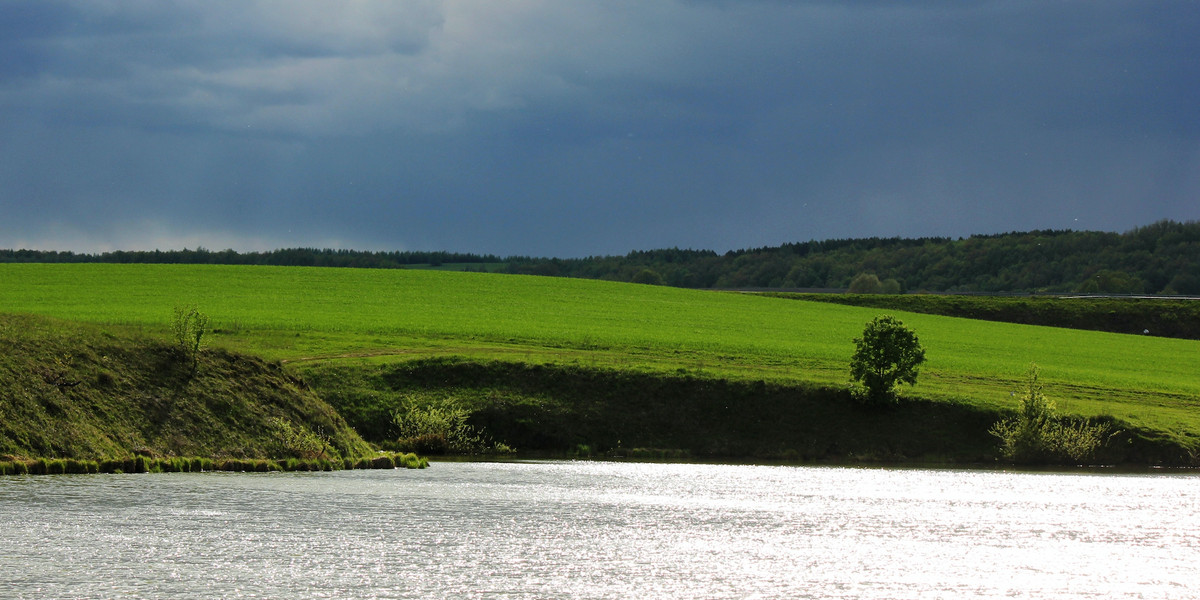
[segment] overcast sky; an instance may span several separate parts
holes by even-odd
[[[1200,220],[1200,3],[1146,1],[855,2],[764,0],[642,0],[212,1],[4,0],[0,2],[0,247],[88,251],[195,248],[257,250],[299,246],[573,257],[669,247],[726,250],[819,239],[874,236],[957,236],[1034,229],[1126,230],[1162,219]]]

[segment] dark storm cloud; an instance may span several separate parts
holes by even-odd
[[[959,235],[1034,228],[1124,229],[1162,218],[1200,219],[1200,63],[1200,12],[1190,3],[1085,3],[997,2],[961,3],[435,1],[421,2],[6,2],[0,14],[0,247],[271,247],[287,245],[428,249],[569,256],[678,245],[720,250],[818,238],[875,235]]]

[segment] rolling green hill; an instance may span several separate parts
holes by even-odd
[[[190,265],[0,264],[0,312],[40,314],[165,336],[174,306],[193,303],[212,318],[212,345],[299,365],[379,365],[441,356],[713,380],[828,389],[845,388],[852,339],[879,310],[767,297],[585,280],[452,272]],[[918,333],[930,359],[910,397],[995,411],[1015,408],[1022,376],[1031,361],[1040,364],[1046,391],[1065,413],[1092,416],[1107,415],[1194,449],[1200,437],[1200,347],[1193,341],[1010,324],[897,312]]]

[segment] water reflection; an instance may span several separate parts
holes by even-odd
[[[1092,596],[1197,597],[1200,587],[1192,575],[1200,557],[1197,478],[1185,475],[1116,475],[576,462],[538,463],[439,463],[425,471],[355,471],[334,473],[57,476],[0,479],[1,596],[16,598],[204,597],[321,598],[762,598],[1084,597]]]

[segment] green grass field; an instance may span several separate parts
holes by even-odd
[[[688,373],[728,378],[846,384],[853,337],[882,310],[748,295],[585,280],[431,271],[175,265],[57,264],[0,264],[0,312],[40,314],[165,334],[176,305],[194,304],[211,317],[212,343],[282,361],[368,357],[379,360],[446,355]],[[1062,412],[1086,415],[1105,414],[1168,433],[1196,446],[1200,436],[1200,342],[990,322],[892,311],[917,331],[929,357],[917,385],[905,393],[926,398],[1013,407],[1029,362],[1038,362],[1047,391]]]

